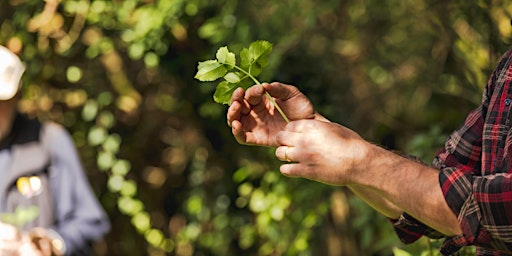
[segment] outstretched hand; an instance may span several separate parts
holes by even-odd
[[[277,82],[269,84],[267,82],[260,85],[254,85],[245,91],[239,87],[233,94],[230,106],[227,115],[228,125],[232,127],[232,132],[236,140],[242,144],[277,147],[276,134],[284,129],[287,123],[278,112],[272,103],[265,94],[267,91],[271,97],[273,97],[290,121],[315,118],[315,111],[310,100],[295,87]]]

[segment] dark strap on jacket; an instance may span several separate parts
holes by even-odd
[[[41,128],[41,123],[36,119],[30,119],[25,115],[17,114],[10,133],[4,140],[0,141],[0,150],[13,147],[11,145],[23,144],[36,141],[39,141],[40,132]]]

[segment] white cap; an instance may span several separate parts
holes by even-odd
[[[16,55],[6,48],[0,45],[0,100],[8,100],[14,97],[17,93],[19,89],[21,77],[25,70],[25,67],[17,55]]]

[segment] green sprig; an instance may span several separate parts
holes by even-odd
[[[239,87],[246,89],[253,84],[262,85],[256,77],[261,73],[264,67],[268,65],[268,57],[272,51],[272,44],[267,41],[259,40],[250,44],[249,48],[244,48],[240,53],[240,65],[237,65],[237,58],[235,54],[229,51],[227,46],[222,47],[217,50],[215,60],[208,60],[198,63],[197,72],[194,78],[204,82],[211,82],[220,79],[224,79],[217,86],[213,97],[215,102],[223,104],[229,104],[231,98],[234,91]],[[289,120],[282,110],[266,90],[264,93],[288,124]]]

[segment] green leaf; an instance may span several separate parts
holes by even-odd
[[[267,41],[261,40],[251,43],[251,44],[249,48],[249,52],[251,57],[253,61],[253,63],[256,63],[260,65],[260,67],[265,67],[268,63],[268,57],[272,51],[272,44]]]
[[[250,87],[254,85],[254,82],[246,76],[247,77],[242,78],[242,79],[238,84],[238,86],[244,88],[242,89],[246,90]]]
[[[220,63],[216,60],[206,60],[208,61],[199,62],[197,67],[198,71],[195,76],[194,78],[195,78],[201,81],[214,81],[222,77],[226,74],[228,70],[224,64]]]
[[[252,43],[251,44],[248,49],[244,48],[240,53],[241,61],[241,67],[249,72],[252,76],[256,76],[260,74],[262,70],[268,63],[268,57],[272,51],[272,44],[267,41],[260,40]]]
[[[410,253],[404,250],[400,249],[396,247],[394,247],[393,250],[393,255],[396,256],[413,256]]]
[[[226,81],[222,81],[224,82],[219,83],[217,87],[213,97],[215,102],[223,104],[229,104],[231,99],[231,96],[234,91],[234,90],[239,87],[235,84],[230,83]]]
[[[231,99],[232,94],[236,88],[241,87],[246,89],[253,84],[260,84],[256,77],[268,63],[268,57],[272,50],[272,44],[263,40],[252,42],[249,48],[245,48],[240,52],[241,66],[236,65],[236,55],[228,50],[227,46],[222,47],[217,50],[216,56],[216,60],[209,60],[198,63],[197,71],[195,78],[201,81],[214,81],[222,77],[226,80],[217,85],[213,98],[216,103],[229,104]],[[281,109],[275,102],[268,93],[266,95],[287,123],[289,120]],[[234,69],[238,72],[227,72]]]
[[[239,83],[241,80],[241,79],[238,73],[232,72],[227,73],[224,77],[224,78],[227,82],[235,84],[235,83]]]
[[[230,52],[226,46],[224,47],[219,48],[216,54],[216,57],[219,63],[225,64],[230,66],[232,67],[236,65],[236,58],[234,53]]]
[[[241,65],[243,69],[247,70],[247,72],[251,75],[255,77],[259,75],[261,73],[262,69],[261,65],[259,65],[255,63],[253,58],[249,49],[245,48],[241,51],[240,55],[241,57]]]
[[[249,73],[253,76],[258,76],[262,71],[262,66],[257,63],[254,63],[251,67]]]
[[[249,49],[245,48],[243,48],[240,53],[241,61],[241,68],[247,70],[249,69],[252,64],[252,59],[249,52]]]

